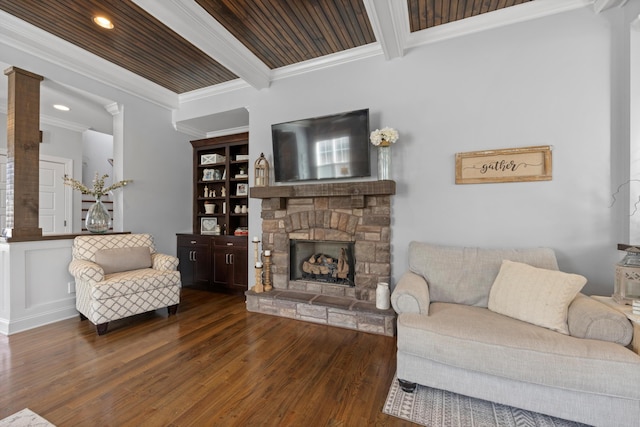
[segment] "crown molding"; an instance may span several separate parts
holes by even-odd
[[[127,70],[93,54],[11,15],[0,10],[0,45],[5,45],[30,54],[47,62],[79,74],[89,79],[146,100],[152,103],[165,108],[173,108],[177,106],[178,99],[176,94]],[[3,62],[13,62],[7,58],[0,58]]]
[[[238,127],[215,131],[208,132],[206,135],[207,138],[217,137],[236,134],[249,132],[249,126],[240,126],[242,127]]]
[[[488,13],[478,15],[416,32],[410,34],[407,41],[407,48],[416,47],[437,42],[510,25],[517,23],[587,7],[593,4],[594,0],[536,0],[504,8]]]
[[[353,48],[343,51],[283,67],[281,67],[272,71],[272,80],[279,80],[315,71],[340,65],[376,56],[382,55],[383,51],[379,43],[373,43]]]
[[[178,122],[173,122],[173,126],[175,130],[181,133],[186,134],[190,136],[198,139],[202,139],[207,137],[207,133],[196,128],[188,126]]]
[[[44,124],[54,126],[65,129],[81,133],[86,131],[90,129],[90,126],[82,124],[64,120],[57,118],[49,116],[44,115],[40,115],[40,125]]]
[[[90,129],[90,126],[83,124],[64,120],[49,116],[43,115],[41,114],[39,117],[40,125],[45,124],[77,132],[83,132]],[[0,104],[0,114],[7,115],[8,112],[6,104]]]
[[[599,13],[607,9],[615,7],[621,7],[626,4],[628,0],[595,0],[593,6],[595,13]]]
[[[241,79],[237,79],[231,81],[200,89],[184,93],[179,95],[179,104],[180,104],[206,98],[243,89],[251,88],[252,86],[243,80]]]

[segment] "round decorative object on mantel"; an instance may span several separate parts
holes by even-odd
[[[87,212],[85,223],[85,227],[90,233],[101,234],[106,233],[111,227],[111,216],[99,197],[98,196],[95,203],[90,206]]]

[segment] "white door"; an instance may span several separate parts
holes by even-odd
[[[64,186],[63,177],[70,169],[71,160],[57,158],[49,156],[41,156],[40,165],[39,184],[40,188],[39,197],[39,227],[42,228],[43,234],[63,234],[70,233],[71,227],[70,215],[71,209],[71,198],[70,191]],[[0,153],[0,230],[6,226],[6,155]]]

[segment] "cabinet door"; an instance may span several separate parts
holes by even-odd
[[[236,247],[231,252],[231,263],[230,268],[232,271],[232,280],[230,283],[233,287],[240,288],[237,290],[246,291],[248,288],[248,262],[247,247]]]
[[[205,236],[179,236],[177,251],[179,262],[178,268],[181,274],[181,278],[183,286],[199,286],[208,287],[210,282],[211,267],[210,244],[210,238]]]
[[[229,257],[230,255],[226,248],[221,246],[217,246],[214,248],[213,261],[214,259],[213,276],[213,281],[215,285],[219,285],[225,288],[229,280]]]
[[[179,261],[178,270],[180,271],[181,277],[182,286],[192,286],[194,283],[194,264],[195,264],[192,260],[193,251],[191,247],[181,246],[177,246],[177,254]]]

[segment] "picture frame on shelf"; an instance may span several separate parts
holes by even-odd
[[[238,183],[237,186],[236,191],[236,195],[239,196],[247,196],[248,194],[248,184],[246,183]]]
[[[202,217],[201,220],[201,224],[200,231],[201,229],[201,234],[215,234],[216,232],[216,227],[218,223],[217,218],[213,217]]]
[[[216,178],[214,178],[215,169],[205,169],[204,168],[203,173],[202,181],[212,181]]]

